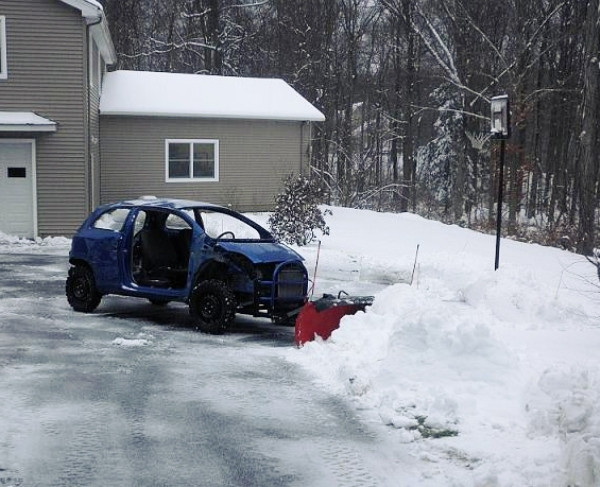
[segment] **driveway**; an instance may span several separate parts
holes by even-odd
[[[283,358],[293,341],[293,330],[261,320],[238,317],[227,335],[217,337],[201,334],[192,327],[186,306],[174,303],[158,308],[143,300],[107,296],[95,313],[87,315],[71,311],[64,296],[64,282],[68,268],[66,248],[0,253],[0,485],[27,486],[363,486],[390,485],[381,431],[359,419],[350,405],[311,384],[311,378]]]

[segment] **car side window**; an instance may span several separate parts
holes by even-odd
[[[95,221],[92,226],[97,229],[110,230],[110,231],[119,232],[123,227],[125,221],[128,215],[130,210],[125,208],[117,208],[108,211],[100,215]]]
[[[169,216],[167,217],[165,225],[167,229],[171,230],[175,230],[190,229],[191,227],[189,223],[179,216],[175,214],[169,214]]]

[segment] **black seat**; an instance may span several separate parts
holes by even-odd
[[[186,228],[178,231],[174,239],[174,243],[177,253],[178,258],[179,266],[187,268],[190,255],[191,242],[192,238],[192,228]]]
[[[142,249],[142,265],[146,270],[163,267],[174,267],[178,265],[177,252],[174,246],[164,228],[164,222],[167,215],[153,214],[149,213],[144,226],[140,234]]]
[[[148,213],[144,227],[140,233],[142,270],[142,274],[138,281],[142,284],[160,287],[179,286],[187,273],[187,268],[182,268],[177,249],[165,229],[165,221],[168,214],[156,213]]]

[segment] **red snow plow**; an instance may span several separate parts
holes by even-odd
[[[343,290],[336,296],[324,293],[323,297],[317,300],[307,302],[301,309],[296,319],[295,326],[295,345],[300,346],[307,342],[314,340],[317,335],[324,340],[328,338],[334,330],[338,328],[342,317],[346,315],[352,315],[359,311],[364,311],[366,307],[373,303],[373,296],[349,296]]]

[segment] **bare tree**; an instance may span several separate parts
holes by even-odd
[[[326,114],[326,122],[313,126],[312,171],[329,188],[328,201],[337,204],[417,212],[482,228],[492,224],[497,186],[494,148],[487,139],[490,96],[507,92],[512,104],[513,134],[507,145],[507,212],[512,233],[550,243],[567,234],[581,251],[589,252],[597,237],[599,128],[598,0],[539,0],[496,2],[473,0],[104,0],[122,68],[213,74],[282,77]]]
[[[600,121],[600,94],[600,0],[588,0],[585,27],[584,87],[583,98],[581,145],[581,158],[580,162],[581,180],[580,203],[580,226],[581,238],[579,250],[589,255],[593,251],[595,238],[595,215],[598,201],[597,200],[599,162],[598,125]]]

